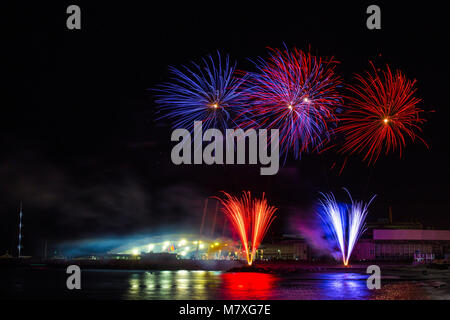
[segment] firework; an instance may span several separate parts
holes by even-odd
[[[334,196],[331,192],[330,194],[323,194],[323,198],[320,202],[321,206],[321,217],[326,225],[331,231],[331,233],[336,241],[341,252],[344,264],[346,264],[345,253],[346,252],[345,247],[344,233],[345,231],[344,227],[345,225],[345,211],[341,209],[341,208],[336,201]]]
[[[375,196],[367,203],[360,201],[354,201],[349,192],[345,189],[349,196],[351,201],[351,205],[339,205],[332,193],[326,194],[322,194],[323,198],[320,201],[321,208],[320,215],[326,227],[330,230],[332,235],[338,246],[341,253],[343,264],[347,266],[354,247],[359,238],[365,230],[365,219],[367,215],[369,206]]]
[[[235,64],[230,63],[228,55],[223,62],[219,52],[217,54],[218,58],[215,60],[212,56],[202,59],[201,64],[197,64],[193,62],[191,67],[183,66],[181,70],[174,67],[170,67],[171,77],[172,82],[166,83],[160,86],[156,91],[158,92],[156,102],[159,106],[159,112],[162,114],[160,118],[168,118],[172,120],[174,128],[189,128],[193,126],[194,121],[202,121],[203,128],[211,128],[224,129],[231,125],[234,125],[234,116],[244,105],[244,101],[242,91],[242,85],[245,80],[246,76],[238,78],[235,74]]]
[[[249,191],[243,193],[241,198],[236,197],[224,192],[224,199],[218,198],[223,206],[223,211],[230,220],[232,225],[239,235],[248,265],[251,265],[255,257],[256,252],[268,229],[275,218],[274,214],[277,209],[267,203],[264,194],[261,199],[252,199]]]
[[[241,115],[241,127],[256,127],[280,129],[280,153],[285,155],[291,151],[297,159],[303,152],[307,152],[320,147],[328,136],[328,128],[329,122],[335,122],[335,108],[341,104],[342,99],[337,90],[340,84],[340,80],[335,74],[334,70],[337,62],[332,58],[326,62],[320,58],[294,48],[289,51],[286,47],[284,51],[272,48],[268,59],[258,59],[255,63],[258,72],[249,73],[248,93],[250,105],[246,112]]]
[[[357,84],[348,87],[351,93],[348,106],[342,117],[342,125],[335,131],[342,133],[345,138],[344,143],[340,151],[349,154],[361,153],[369,164],[375,163],[383,150],[387,154],[392,151],[398,151],[401,157],[408,136],[413,142],[416,138],[427,144],[416,134],[421,131],[420,125],[425,121],[421,117],[422,110],[416,106],[421,100],[414,96],[415,92],[415,81],[408,80],[402,72],[397,69],[394,74],[388,66],[384,72],[377,71],[372,63],[373,73],[367,72],[363,75],[356,75]]]

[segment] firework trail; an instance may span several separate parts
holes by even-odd
[[[342,254],[343,261],[346,266],[345,257],[345,246],[344,235],[345,217],[345,213],[338,204],[335,199],[334,195],[331,193],[329,194],[322,194],[324,198],[320,200],[320,204],[322,208],[321,217],[325,223],[326,226],[330,228]]]
[[[223,206],[223,211],[229,219],[240,237],[247,261],[248,265],[251,265],[255,258],[256,252],[268,229],[275,218],[274,214],[277,209],[275,207],[268,205],[263,193],[262,199],[252,199],[249,191],[243,193],[241,198],[236,197],[224,192],[225,199],[217,198]],[[250,247],[249,246],[249,240],[251,240]]]
[[[335,113],[335,108],[341,104],[342,99],[337,90],[340,85],[340,80],[334,70],[337,63],[333,58],[326,62],[320,58],[294,48],[290,51],[287,47],[284,51],[277,49],[270,49],[270,54],[268,59],[259,58],[255,63],[258,72],[249,73],[248,90],[249,107],[241,116],[240,127],[260,127],[268,129],[280,129],[280,153],[286,156],[289,151],[293,153],[296,159],[304,152],[308,152],[321,146],[324,139],[328,138],[328,124],[336,120]]]
[[[267,200],[265,199],[263,193],[262,199],[255,199],[254,202],[252,222],[252,232],[253,238],[252,243],[251,260],[253,261],[257,250],[275,217],[273,214],[276,210],[276,208],[268,205]]]
[[[250,194],[244,192],[241,200],[229,194],[224,192],[226,199],[219,199],[219,200],[223,206],[223,210],[231,222],[231,223],[239,235],[241,240],[242,245],[245,253],[248,264],[250,265],[251,261],[249,260],[248,239],[247,235],[249,227],[248,223],[251,218],[249,213],[249,209],[251,206]]]
[[[348,264],[351,254],[355,245],[359,238],[365,231],[365,220],[368,213],[368,208],[375,196],[367,203],[360,201],[354,201],[351,196],[349,192],[345,189],[349,196],[351,200],[351,206],[349,209],[349,222],[349,229],[348,242],[346,264]]]
[[[171,77],[172,82],[161,85],[155,90],[158,92],[156,102],[159,106],[159,112],[163,115],[158,119],[165,118],[173,119],[173,128],[192,128],[194,121],[202,121],[202,126],[205,130],[209,128],[226,129],[230,125],[234,126],[234,117],[245,104],[244,97],[242,93],[242,85],[246,77],[245,75],[239,78],[235,74],[235,64],[231,64],[228,56],[223,60],[218,52],[217,62],[211,55],[202,59],[201,64],[197,64],[193,62],[191,67],[183,66],[181,70],[174,67],[170,67]]]
[[[416,106],[421,100],[414,96],[415,90],[415,81],[408,80],[402,72],[397,69],[394,74],[388,66],[385,71],[379,72],[371,62],[373,73],[367,72],[363,75],[356,75],[357,84],[348,87],[351,93],[347,110],[343,113],[341,126],[336,129],[337,133],[342,133],[345,138],[341,152],[351,154],[360,153],[364,155],[364,160],[371,164],[375,163],[383,150],[387,154],[392,151],[399,151],[401,157],[402,151],[405,146],[407,136],[413,141],[418,138],[426,145],[425,141],[416,134],[421,131],[420,125],[426,120],[421,118],[421,110]]]
[[[375,197],[375,196],[367,203],[360,201],[354,201],[347,189],[343,189],[347,192],[351,201],[351,206],[339,205],[332,193],[326,194],[322,194],[323,199],[319,201],[321,207],[320,214],[326,228],[329,228],[341,252],[343,264],[347,266],[355,245],[359,238],[365,231],[365,221],[368,211],[368,207]]]

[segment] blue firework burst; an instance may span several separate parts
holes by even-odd
[[[236,71],[236,63],[231,63],[228,54],[223,61],[218,51],[216,60],[210,55],[202,59],[200,65],[192,61],[191,66],[184,66],[180,68],[170,67],[171,81],[161,85],[156,89],[157,93],[156,102],[159,106],[160,119],[167,118],[171,120],[173,128],[183,128],[192,130],[194,121],[201,121],[203,129],[213,128],[224,129],[235,126],[235,118],[241,109],[245,107],[245,100],[242,86],[247,76],[238,77]]]

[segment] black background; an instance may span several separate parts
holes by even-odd
[[[256,2],[252,3],[210,2],[203,4],[165,2],[162,6],[152,2],[73,2],[35,3],[20,2],[3,8],[6,35],[2,48],[6,55],[2,69],[6,85],[0,120],[0,253],[16,248],[18,202],[24,201],[24,255],[41,254],[44,239],[55,245],[68,240],[133,234],[198,230],[204,198],[218,194],[220,190],[266,192],[270,202],[279,207],[278,218],[271,233],[295,232],[290,221],[300,211],[311,219],[311,207],[320,192],[334,191],[343,199],[342,187],[347,187],[356,199],[367,199],[374,194],[379,194],[369,214],[369,220],[386,217],[389,205],[393,208],[394,221],[422,221],[426,226],[447,227],[448,223],[450,186],[448,123],[448,25],[442,3],[398,1],[394,3],[374,2]],[[369,69],[369,60],[403,70],[409,78],[416,79],[422,109],[427,110],[423,136],[431,148],[417,142],[408,145],[401,160],[397,155],[382,156],[375,166],[369,167],[357,157],[351,159],[341,175],[329,167],[342,159],[333,152],[303,157],[300,161],[289,161],[276,177],[259,176],[259,166],[174,166],[170,160],[170,123],[156,120],[154,98],[149,89],[168,79],[168,65],[187,64],[217,50],[238,61],[238,69],[252,69],[252,64],[246,59],[265,55],[268,47],[282,47],[283,43],[324,56],[333,56],[342,63],[337,68],[345,81],[351,81],[353,73]],[[66,7],[71,4],[79,4],[82,12],[82,30],[66,29]],[[378,4],[382,11],[382,30],[366,29],[366,9],[369,4]]]

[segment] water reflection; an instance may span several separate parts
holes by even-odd
[[[234,300],[243,299],[293,299],[297,300],[318,299],[334,300],[359,299],[376,299],[380,297],[402,299],[402,290],[396,290],[403,285],[396,283],[384,286],[387,290],[368,290],[366,283],[367,275],[355,273],[311,273],[276,276],[271,274],[255,273],[227,273],[208,271],[182,271],[132,271],[128,274],[126,294],[121,297],[128,299],[226,299]],[[409,291],[418,293],[414,297],[423,296],[423,292],[415,287]],[[406,298],[414,295],[409,293]]]
[[[223,299],[254,299],[258,300],[263,299],[271,299],[274,291],[274,286],[277,279],[274,275],[259,273],[225,273],[221,276],[223,283],[222,287],[223,289]]]
[[[285,289],[279,294],[285,297],[276,297],[280,299],[317,300],[326,300],[369,299],[373,291],[368,289],[366,283],[367,275],[363,275],[356,273],[306,273],[285,278],[277,286]]]
[[[382,280],[382,290],[368,290],[366,284],[367,275],[355,273],[299,273],[285,274],[277,276],[269,274],[253,273],[227,273],[207,271],[152,271],[130,270],[83,270],[83,289],[76,292],[67,290],[65,285],[66,275],[65,270],[45,269],[41,270],[29,269],[19,269],[0,273],[0,295],[5,292],[10,297],[19,297],[61,299],[81,298],[86,299],[244,299],[296,299],[300,300],[309,299],[446,299],[450,297],[449,281],[445,280],[446,285],[436,289],[433,280]]]
[[[128,290],[125,299],[211,299],[211,292],[216,292],[220,283],[220,279],[217,273],[206,271],[191,271],[181,270],[179,271],[160,271],[139,273],[135,273],[129,278],[128,285]],[[207,289],[212,289],[210,293]]]

